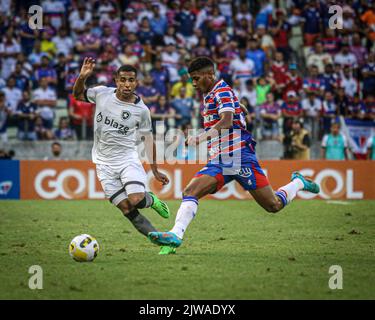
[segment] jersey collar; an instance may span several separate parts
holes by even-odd
[[[131,104],[135,104],[135,105],[139,103],[141,100],[141,99],[137,94],[133,93],[133,94],[135,97],[135,102]],[[117,89],[115,89],[114,92],[115,98],[119,101],[123,103],[129,103],[131,102],[127,102],[121,101],[121,100],[117,98],[116,93]]]
[[[204,96],[204,100],[205,99],[213,93],[217,88],[217,87],[225,80],[221,79],[217,81],[214,85],[210,92],[206,95]]]

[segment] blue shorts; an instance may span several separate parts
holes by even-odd
[[[217,182],[217,189],[213,193],[218,191],[225,185],[233,180],[237,181],[243,188],[244,190],[248,191],[262,188],[269,185],[268,179],[261,168],[257,160],[252,160],[251,162],[243,163],[241,165],[241,169],[237,170],[237,173],[233,174],[225,174],[224,172],[227,168],[219,164],[214,164],[209,162],[206,166],[196,173],[194,177],[198,177],[204,175],[208,175],[216,178]]]

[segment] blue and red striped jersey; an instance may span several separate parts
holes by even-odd
[[[246,125],[245,116],[240,106],[238,98],[235,94],[230,86],[223,80],[219,80],[208,94],[204,98],[204,109],[202,113],[204,120],[204,127],[205,131],[210,130],[220,119],[220,113],[229,111],[233,113],[233,125],[231,129],[222,131],[219,136],[207,142],[209,152],[210,156],[210,160],[224,156],[222,155],[232,156],[235,151],[240,151],[235,154],[241,154],[241,159],[245,153],[246,154],[250,153],[255,154],[255,150],[254,149],[255,143],[250,134],[246,129]]]

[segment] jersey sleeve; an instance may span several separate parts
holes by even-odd
[[[139,131],[143,133],[148,133],[152,132],[151,116],[150,111],[148,108],[145,108],[141,115],[141,120],[139,126]]]
[[[234,98],[233,93],[229,90],[227,91],[216,92],[214,96],[216,101],[217,105],[218,114],[221,114],[223,112],[230,112],[235,113],[235,109]]]
[[[85,98],[88,102],[96,104],[96,99],[99,94],[104,92],[109,88],[105,86],[96,86],[86,89],[84,92]]]

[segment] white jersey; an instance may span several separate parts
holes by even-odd
[[[140,133],[144,134],[152,132],[150,110],[138,96],[135,103],[123,102],[116,97],[116,88],[103,86],[96,86],[85,91],[86,99],[90,102],[96,104],[94,123],[94,142],[92,150],[92,159],[95,164],[101,164],[119,167],[123,166],[130,161],[139,161],[137,150],[137,143]]]

